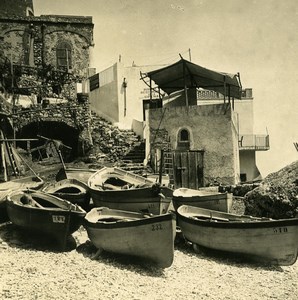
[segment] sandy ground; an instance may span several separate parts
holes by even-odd
[[[252,264],[231,256],[223,256],[217,253],[211,253],[205,250],[199,253],[195,253],[190,245],[186,243],[178,232],[176,241],[174,262],[171,267],[164,269],[159,269],[149,265],[144,262],[125,257],[104,253],[98,259],[93,259],[96,250],[90,242],[83,226],[68,240],[68,250],[64,252],[57,251],[52,241],[45,236],[35,235],[22,230],[10,223],[0,225],[0,299],[116,299],[237,299],[298,299],[298,262],[291,266],[281,267]],[[236,201],[234,207],[239,210],[240,202]]]

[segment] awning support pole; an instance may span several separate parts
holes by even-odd
[[[186,102],[186,107],[188,108],[189,105],[188,100],[188,94],[186,82],[186,75],[185,64],[183,61],[183,69],[184,85],[185,96]]]

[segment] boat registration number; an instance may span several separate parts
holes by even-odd
[[[287,227],[281,227],[279,228],[275,228],[273,229],[274,233],[284,233],[288,232],[288,231]]]
[[[57,215],[52,215],[53,224],[54,223],[65,223],[65,216]]]
[[[158,223],[159,224],[152,224],[152,231],[163,230],[162,224]]]

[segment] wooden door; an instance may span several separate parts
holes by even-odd
[[[193,151],[173,151],[173,160],[174,182],[175,188],[186,187],[186,188],[197,189],[200,187],[204,186],[203,173],[203,151],[191,150]]]

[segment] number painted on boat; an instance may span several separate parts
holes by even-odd
[[[155,206],[155,204],[151,203],[149,204],[148,205],[149,210],[150,208],[154,208]]]
[[[53,224],[54,223],[65,223],[65,216],[57,215],[52,215]]]
[[[284,233],[288,232],[288,231],[287,227],[283,227],[279,228],[275,228],[273,229],[274,233]]]
[[[160,224],[152,224],[152,231],[164,230],[163,229],[162,224],[158,223]]]

